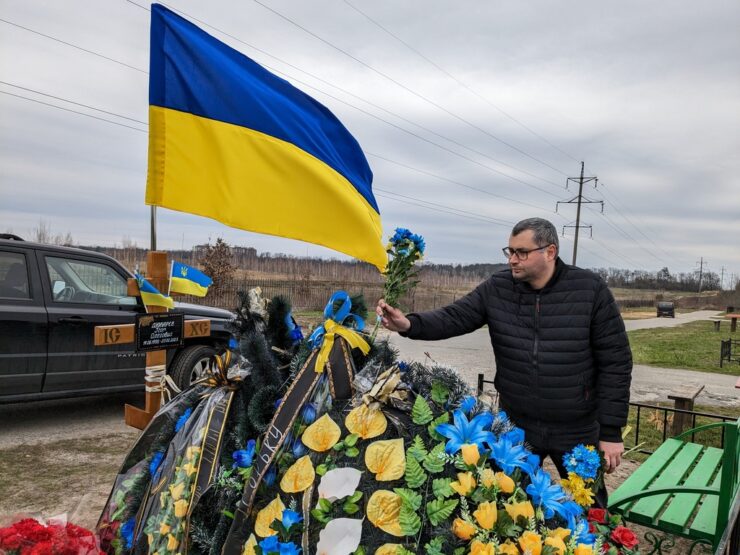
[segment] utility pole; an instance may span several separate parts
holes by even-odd
[[[556,213],[560,203],[567,204],[577,203],[577,214],[575,226],[569,224],[563,227],[563,236],[567,227],[575,227],[575,236],[572,263],[575,266],[577,258],[577,251],[579,235],[579,231],[581,227],[587,227],[593,230],[591,225],[581,226],[580,220],[581,208],[581,204],[601,204],[601,210],[603,214],[604,205],[603,201],[594,201],[582,196],[583,188],[584,183],[595,182],[595,187],[598,180],[596,176],[588,177],[584,177],[584,163],[582,160],[580,174],[580,178],[568,177],[566,181],[566,190],[568,187],[568,183],[572,181],[579,183],[579,191],[577,196],[567,201],[558,201],[556,204]]]
[[[698,289],[698,293],[701,293],[702,284],[703,270],[703,257],[700,258],[699,280]]]
[[[723,266],[722,265],[721,270],[720,287],[720,291],[724,290],[723,284],[724,284],[723,276],[724,276],[725,267]]]

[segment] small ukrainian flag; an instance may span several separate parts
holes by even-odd
[[[140,295],[145,305],[154,306],[162,306],[170,309],[174,308],[174,302],[172,298],[163,294],[159,291],[140,274],[136,273],[135,276],[138,284]]]
[[[174,292],[202,297],[206,295],[209,287],[213,282],[211,278],[199,270],[179,262],[173,261],[170,278],[170,292]]]

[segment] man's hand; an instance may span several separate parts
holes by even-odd
[[[613,442],[599,441],[599,449],[604,455],[607,467],[606,472],[611,474],[621,463],[621,458],[624,451],[624,446],[622,442]]]
[[[405,332],[409,330],[411,326],[410,322],[401,311],[387,304],[384,299],[380,299],[376,307],[376,313],[381,320],[383,327],[391,331],[400,332]]]

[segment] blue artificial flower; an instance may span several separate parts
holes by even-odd
[[[553,484],[548,473],[541,469],[530,475],[531,482],[526,488],[526,492],[530,495],[535,506],[541,506],[546,519],[552,518],[556,513],[566,518],[566,511],[562,504],[565,499],[565,493],[559,485]]]
[[[152,478],[154,478],[163,460],[165,455],[164,451],[157,451],[153,456],[150,462],[149,467],[149,471]]]
[[[294,511],[289,509],[284,509],[282,515],[282,524],[287,531],[292,525],[300,523],[304,518],[298,513]]]
[[[460,409],[467,415],[476,407],[477,401],[475,397],[471,396],[466,396],[468,397],[464,398],[460,404]]]
[[[304,407],[301,414],[303,422],[306,424],[311,424],[316,420],[317,414],[317,409],[315,404],[311,403],[307,403]]]
[[[293,456],[297,459],[303,456],[307,453],[307,449],[300,439],[296,439],[292,446],[292,450]]]
[[[525,438],[525,434],[524,430],[518,427],[514,427],[513,429],[503,434],[506,438],[514,444],[520,444],[524,442]]]
[[[301,327],[296,324],[296,327],[289,331],[289,336],[290,340],[295,344],[303,340],[304,338]]]
[[[477,415],[469,421],[462,410],[458,409],[453,412],[454,424],[441,424],[436,427],[436,432],[448,439],[445,449],[446,453],[455,455],[460,450],[464,444],[477,444],[479,449],[484,449],[483,443],[492,443],[495,438],[492,432],[485,430],[490,427],[494,417],[488,412],[481,413]]]
[[[403,228],[396,228],[395,233],[390,240],[390,243],[397,244],[410,238],[412,234],[409,229]]]
[[[294,543],[290,542],[291,543],[280,543],[279,555],[299,555],[301,551],[301,548],[298,548]]]
[[[131,517],[122,525],[120,530],[121,536],[125,541],[126,548],[130,549],[133,544],[133,539],[136,521],[135,517]]]
[[[179,432],[180,430],[185,424],[191,415],[193,410],[189,407],[178,419],[175,425],[175,433]]]
[[[589,526],[586,519],[581,518],[576,520],[572,528],[573,532],[572,536],[576,544],[584,544],[592,546],[596,540],[596,536],[589,532]]]
[[[494,460],[501,469],[507,474],[511,475],[516,467],[523,468],[527,465],[526,459],[531,453],[522,444],[514,445],[503,433],[496,442],[488,442],[491,451],[489,457]]]
[[[573,531],[577,529],[580,521],[584,521],[582,518],[584,510],[578,503],[571,499],[567,499],[562,502],[564,514],[564,517],[567,522],[567,528]],[[588,532],[588,525],[585,531]],[[587,542],[579,542],[583,544]]]
[[[274,403],[274,409],[277,410],[282,402],[282,398],[278,398]]]
[[[494,416],[494,425],[503,425],[508,423],[509,419],[507,413],[503,410],[499,410]]]
[[[535,454],[531,453],[525,459],[524,463],[519,466],[529,475],[531,475],[535,472],[540,469],[541,462],[539,456]]]
[[[235,461],[232,467],[247,468],[252,467],[256,446],[256,441],[252,439],[247,442],[246,448],[233,452],[232,457]]]
[[[399,370],[402,373],[406,372],[409,368],[411,366],[407,363],[402,361],[397,362]]]
[[[239,343],[236,338],[232,337],[229,340],[228,344],[228,348],[231,350],[235,350],[239,347]]]
[[[269,487],[274,484],[277,476],[277,469],[275,465],[272,465],[269,469],[265,475],[263,479],[264,483]]]
[[[565,467],[568,472],[574,472],[584,479],[595,479],[601,466],[601,460],[597,451],[588,448],[582,444],[578,444],[571,452],[564,454],[563,461]]]
[[[277,535],[269,536],[261,541],[258,544],[262,551],[263,555],[268,555],[272,553],[279,553],[279,543]]]
[[[425,243],[423,238],[421,235],[413,234],[408,238],[414,243],[416,250],[423,254],[425,249]]]

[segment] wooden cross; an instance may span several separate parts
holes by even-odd
[[[160,407],[162,394],[161,383],[161,377],[166,371],[166,349],[146,352],[145,401],[145,409],[141,409],[129,404],[125,405],[125,423],[140,430],[146,427]],[[119,325],[96,326],[94,330],[94,346],[103,346],[134,343],[135,337],[135,324],[121,324]],[[150,251],[147,255],[147,279],[159,292],[168,290],[169,268],[166,252]],[[184,338],[210,336],[210,319],[184,321]],[[130,278],[128,282],[128,295],[133,296],[139,296],[139,290],[136,279]],[[167,312],[166,307],[152,306],[147,306],[147,313],[160,313]]]

